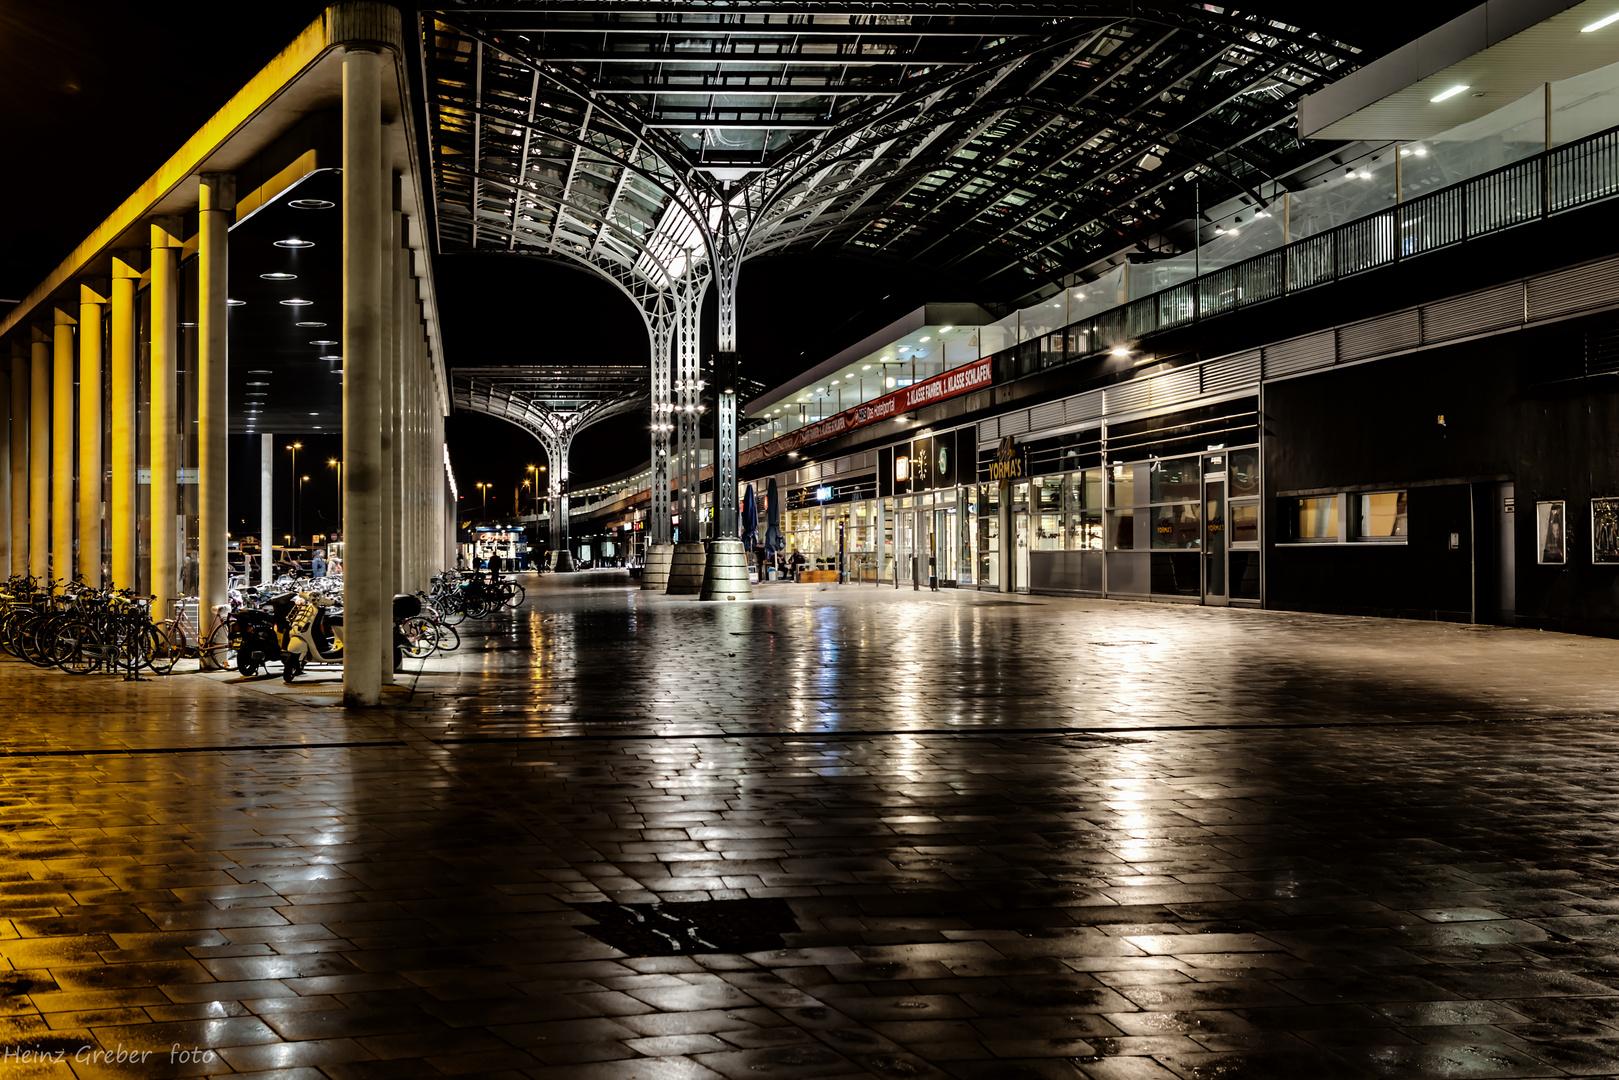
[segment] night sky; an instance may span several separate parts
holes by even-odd
[[[242,5],[61,0],[0,0],[0,134],[7,149],[0,175],[0,301],[15,301],[27,293],[172,152],[326,5],[308,0]],[[452,365],[540,362],[645,362],[647,336],[635,309],[615,289],[580,272],[531,258],[459,255],[435,260],[446,352]],[[773,386],[925,301],[983,300],[929,281],[926,274],[821,257],[786,257],[749,263],[739,290],[739,347],[749,374]],[[1259,8],[1379,54],[1473,6],[1468,0],[1397,6],[1388,0],[1356,5],[1322,5],[1270,0]],[[488,482],[506,509],[527,464],[547,464],[535,439],[512,425],[481,416],[453,416],[448,429],[453,468],[468,508],[478,501],[477,481]],[[645,417],[624,417],[581,435],[570,463],[575,488],[645,464],[648,446]],[[304,496],[305,527],[336,518],[336,476],[324,463],[337,453],[335,446],[299,460],[299,472],[310,476]],[[256,514],[256,490],[241,481],[251,467],[233,469],[233,519]],[[705,340],[712,341],[713,299],[710,295]],[[243,440],[232,440],[232,453],[241,461]]]

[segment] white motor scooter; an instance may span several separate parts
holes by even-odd
[[[343,664],[343,620],[341,611],[328,612],[334,601],[324,593],[299,593],[288,619],[287,641],[282,656],[284,682],[290,683],[312,662]]]

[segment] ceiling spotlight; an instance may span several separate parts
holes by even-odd
[[[280,305],[298,307],[311,305],[313,301],[305,299],[292,298],[279,301]]]
[[[290,208],[301,209],[329,209],[335,206],[334,201],[316,198],[302,198],[291,200],[287,204]]]
[[[1355,169],[1352,167],[1348,167],[1345,172],[1345,176],[1351,178],[1355,176]]]
[[[1362,179],[1370,179],[1372,175],[1369,170],[1363,169],[1357,174]]]
[[[247,301],[236,299],[227,299],[226,304],[232,307],[236,307],[245,305]]]
[[[295,323],[295,326],[301,328],[322,328],[328,325],[326,322],[318,321],[301,321]]]
[[[297,275],[291,273],[281,272],[272,272],[259,275],[261,279],[278,281],[289,280],[295,280]]]
[[[329,354],[320,356],[320,360],[331,361],[340,361],[344,358],[340,355]]]
[[[314,243],[310,241],[294,238],[275,241],[274,245],[278,247],[297,249],[312,247]]]
[[[251,369],[246,373],[251,374],[272,374],[273,372],[269,369]]]
[[[317,339],[309,341],[311,345],[324,347],[338,344],[337,340],[329,339]]]

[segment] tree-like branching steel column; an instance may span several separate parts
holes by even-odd
[[[672,541],[670,492],[672,435],[674,430],[675,405],[671,373],[671,351],[675,330],[675,310],[672,296],[667,291],[656,294],[656,301],[650,310],[642,309],[649,336],[651,377],[650,446],[651,491],[646,542],[650,544],[668,544]]]
[[[700,521],[701,462],[700,421],[705,407],[702,399],[703,381],[701,368],[700,329],[702,299],[709,280],[704,263],[687,266],[686,273],[671,283],[675,312],[675,342],[676,346],[675,399],[678,504],[676,510],[680,523],[679,536],[682,543],[692,542],[703,537]]]

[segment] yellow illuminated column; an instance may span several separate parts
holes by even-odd
[[[111,583],[117,587],[135,589],[138,585],[137,500],[138,481],[136,379],[136,293],[140,275],[132,253],[114,256],[111,288],[110,347],[107,363],[111,397],[110,425],[111,433],[111,506],[110,511]]]
[[[213,631],[213,609],[229,605],[228,520],[228,231],[235,205],[235,177],[223,174],[204,174],[201,178],[199,212],[199,370],[198,374],[199,480],[199,617],[204,635]],[[205,656],[204,666],[222,667],[223,653]]]
[[[11,419],[9,435],[10,457],[9,467],[10,481],[9,493],[11,562],[10,573],[20,575],[28,572],[29,537],[29,435],[30,381],[28,347],[20,342],[14,342],[11,347],[9,402]]]
[[[178,464],[176,377],[178,346],[178,299],[179,291],[178,254],[182,241],[179,217],[164,217],[151,222],[149,423],[150,427],[150,547],[152,607],[154,618],[168,617],[173,599],[178,596]]]
[[[65,311],[56,308],[54,331],[52,414],[51,560],[51,575],[65,584],[72,581],[75,571],[74,544],[74,378],[75,374],[74,337],[75,319]]]
[[[108,300],[89,286],[81,284],[79,318],[79,461],[78,522],[79,552],[78,566],[88,585],[101,587],[103,544],[102,511],[103,492],[102,427],[103,309]]]
[[[30,360],[30,399],[29,572],[42,586],[49,583],[50,523],[50,338],[44,330],[36,327],[32,333]]]
[[[382,257],[387,208],[382,153],[380,57],[375,53],[352,48],[344,54],[342,118],[343,146],[342,198],[343,220],[343,484],[345,539],[345,661],[343,673],[344,704],[355,708],[380,704],[384,635],[392,632],[382,593],[381,449],[379,432],[382,403]]]
[[[9,368],[0,369],[0,424],[5,430],[0,432],[0,458],[5,459],[0,464],[0,497],[0,507],[10,513],[11,503],[9,492],[11,481],[11,465],[10,460],[12,441],[10,435],[13,414],[9,407],[11,395],[11,372]],[[10,575],[12,562],[12,535],[11,528],[0,529],[0,579]]]

